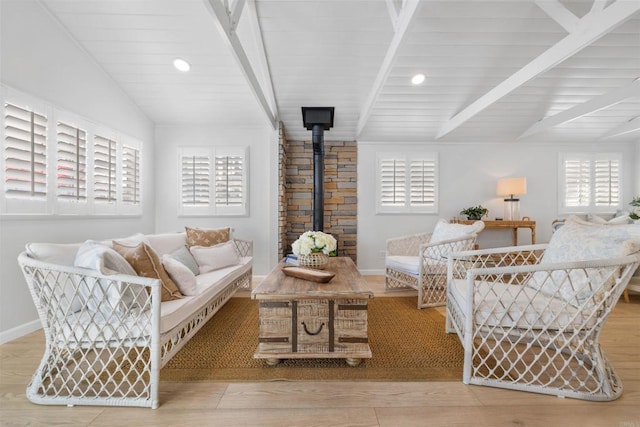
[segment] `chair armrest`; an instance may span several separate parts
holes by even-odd
[[[417,256],[420,250],[420,246],[430,241],[432,233],[418,233],[420,234],[409,235],[392,238],[386,240],[386,256],[392,256],[396,255],[399,256]]]
[[[634,256],[627,257],[582,261],[540,264],[527,264],[498,267],[475,267],[466,270],[467,294],[476,305],[488,297],[501,295],[484,294],[477,292],[477,283],[497,283],[508,285],[502,293],[508,293],[510,297],[515,297],[512,285],[520,285],[528,288],[527,295],[531,299],[543,298],[550,298],[567,303],[577,308],[600,306],[602,301],[608,299],[614,304],[626,286],[639,263],[638,259]]]
[[[475,268],[509,267],[512,266],[538,264],[542,258],[544,251],[548,245],[546,244],[515,246],[456,252],[449,254],[449,260],[448,269],[452,276],[451,278],[465,278],[467,270]]]

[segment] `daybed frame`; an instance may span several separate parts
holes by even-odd
[[[160,370],[232,296],[240,288],[251,288],[252,268],[231,280],[210,301],[203,300],[189,317],[170,330],[161,334],[161,285],[160,280],[126,275],[103,275],[90,270],[41,262],[22,252],[18,258],[42,324],[46,341],[44,355],[27,389],[27,399],[39,404],[88,405],[158,407]],[[111,306],[105,296],[111,288],[140,297],[144,302],[140,308],[126,308],[122,305]],[[234,239],[239,256],[252,256],[252,241]],[[79,302],[83,305],[80,311],[74,312],[71,307]],[[89,305],[101,305],[101,311],[89,310]],[[88,296],[86,289],[93,289]]]

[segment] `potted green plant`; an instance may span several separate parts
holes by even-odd
[[[488,209],[480,205],[476,206],[467,208],[461,211],[460,214],[466,215],[468,220],[480,220],[480,219],[488,214]]]

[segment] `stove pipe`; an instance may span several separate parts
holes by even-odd
[[[304,125],[307,130],[312,130],[313,164],[314,165],[313,206],[313,230],[318,231],[323,231],[324,221],[324,131],[333,127],[334,107],[302,107],[302,112]]]

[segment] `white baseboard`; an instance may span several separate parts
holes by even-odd
[[[0,332],[0,345],[4,344],[8,342],[21,337],[42,328],[41,323],[39,319],[35,320],[2,332]]]

